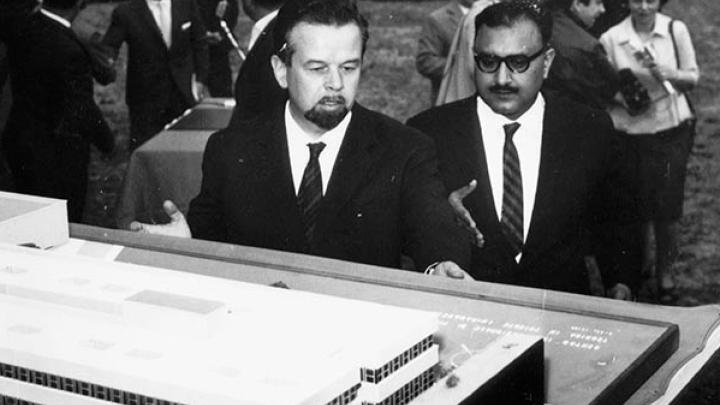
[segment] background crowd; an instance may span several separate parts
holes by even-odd
[[[613,111],[618,102],[627,104],[618,113],[612,114],[616,128],[622,133],[639,135],[628,139],[626,148],[634,154],[637,165],[630,168],[642,173],[639,184],[651,187],[637,187],[637,196],[643,203],[639,224],[630,224],[631,231],[610,223],[608,233],[599,236],[607,241],[621,243],[636,253],[617,258],[608,256],[607,261],[624,261],[616,266],[635,266],[646,269],[646,274],[653,273],[649,264],[653,262],[661,269],[656,272],[658,281],[653,288],[673,292],[674,282],[670,269],[675,255],[674,229],[682,211],[684,170],[691,142],[689,122],[692,116],[683,94],[697,79],[697,67],[686,27],[681,21],[674,24],[675,39],[664,36],[665,41],[641,58],[635,56],[643,47],[632,51],[630,61],[617,55],[623,41],[621,27],[631,21],[630,29],[644,41],[652,41],[654,25],[635,24],[649,13],[670,30],[669,20],[658,14],[660,1],[622,1],[601,3],[595,0],[582,1],[560,1],[552,3],[556,30],[571,30],[554,35],[552,44],[558,53],[547,84],[579,102]],[[218,7],[220,2],[198,2],[197,9],[187,9],[188,17],[176,18],[170,24],[191,22],[189,26],[163,27],[162,11],[133,15],[133,5],[141,2],[129,2],[114,10],[98,53],[90,45],[84,44],[89,72],[81,72],[102,84],[102,54],[116,60],[118,49],[123,42],[128,44],[126,98],[130,113],[130,149],[134,148],[160,129],[164,123],[195,102],[200,94],[227,95],[227,81],[220,72],[228,63],[221,58],[208,58],[208,48],[223,48],[215,53],[227,57],[229,45],[215,25],[219,13],[233,24],[233,6]],[[79,134],[84,144],[76,139],[63,141],[62,147],[70,148],[82,158],[72,159],[73,176],[58,170],[45,184],[32,184],[42,190],[51,190],[69,179],[83,179],[91,141],[106,153],[110,150],[98,135],[104,132],[102,120],[95,117],[78,117],[77,110],[85,113],[95,109],[90,105],[71,112],[54,113],[62,117],[72,117],[94,125],[87,135],[82,135],[82,126],[71,121],[53,122],[66,134]],[[457,28],[443,29],[451,34],[436,50],[432,49],[437,38],[431,38],[435,19],[429,18],[418,41],[417,68],[433,80],[433,92],[441,90],[442,75],[451,72],[446,59],[452,52],[454,40],[457,61],[462,61],[462,39]],[[249,73],[252,61],[270,57],[253,58],[262,48],[252,46],[248,55],[248,65],[240,69],[235,89],[239,104],[262,109],[262,102],[247,102],[252,96],[240,97],[239,94],[261,94],[258,100],[265,101],[271,89],[280,93],[266,63],[260,67],[259,73]],[[76,156],[53,149],[44,157],[27,146],[11,144],[12,136],[3,135],[3,143],[8,142],[10,167],[36,160],[38,164],[37,172],[54,172],[48,167],[64,167],[65,162],[51,162],[59,156]],[[272,36],[273,18],[262,20],[281,5],[277,2],[263,6],[262,2],[245,1],[243,5],[246,12],[253,20],[270,24],[259,30],[257,46]],[[650,102],[624,117],[622,112],[632,110],[627,101],[634,93],[620,93],[627,97],[615,100],[616,93],[632,85],[647,91]],[[33,106],[22,109],[37,114],[33,117],[22,116],[14,119],[18,124],[11,132],[16,134],[28,129],[28,123],[40,122],[53,115]],[[460,10],[454,25],[461,26],[464,5],[471,12],[484,6],[482,0],[474,4],[451,1],[442,10],[451,9]],[[45,2],[46,10],[79,8],[77,2]],[[12,21],[8,20],[2,34],[11,48],[15,39]],[[31,5],[2,15],[8,19],[36,12]],[[635,81],[623,82],[622,75],[613,75],[624,68],[634,71]],[[658,100],[672,101],[676,116],[662,113],[670,108],[659,106]],[[664,84],[667,79],[678,90],[675,97],[662,97],[668,92]],[[72,86],[74,91],[83,93],[84,102],[89,101],[86,80],[83,85]],[[22,191],[27,180],[17,173],[14,177],[16,190]],[[43,84],[36,80],[31,80],[33,88],[69,82],[64,80]],[[639,4],[633,18],[625,19],[634,4]],[[76,105],[54,101],[47,107]],[[23,65],[23,71],[30,77],[37,78],[27,66]],[[656,247],[649,247],[651,234],[655,235]],[[657,189],[657,185],[669,181],[667,189]],[[28,53],[35,46],[17,46]],[[674,68],[670,74],[655,66]],[[652,251],[658,251],[657,259],[649,261]],[[257,114],[238,108],[238,114]],[[30,188],[27,192],[54,193]],[[264,65],[266,69],[264,84],[261,70]],[[434,18],[442,15],[439,10],[431,14]],[[22,40],[40,41],[23,35]],[[13,56],[27,62],[28,56]],[[650,32],[650,37],[643,37],[643,30]],[[81,211],[72,218],[80,221]],[[225,84],[209,84],[214,79]],[[634,94],[642,100],[642,90]],[[33,138],[41,131],[32,129]],[[673,134],[661,133],[674,128]],[[649,141],[650,135],[662,134]],[[598,42],[597,35],[606,32]],[[18,141],[29,138],[16,136]],[[263,49],[273,50],[273,44]],[[156,66],[157,72],[147,71]],[[47,57],[49,51],[39,52]],[[473,89],[471,84],[461,88]]]

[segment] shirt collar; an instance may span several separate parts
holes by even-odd
[[[262,32],[264,31],[267,26],[277,15],[279,10],[274,10],[255,22],[251,29],[251,33],[250,38],[248,42],[248,49],[252,48]]]
[[[658,12],[656,13],[655,26],[654,24],[652,35],[662,37],[669,36],[669,23],[671,19],[667,16]],[[621,24],[626,37],[638,37],[638,35],[634,28],[631,16],[627,16]]]
[[[40,12],[49,18],[61,24],[67,28],[71,28],[71,22],[66,19],[60,16],[45,9],[41,9]]]
[[[270,21],[276,17],[280,9],[276,9],[259,19],[254,25],[259,27],[263,31],[267,25],[268,25]]]
[[[352,116],[351,110],[337,126],[325,132],[319,137],[313,136],[304,131],[291,114],[289,102],[287,100],[285,108],[285,119],[286,131],[288,138],[288,145],[293,145],[322,142],[326,144],[328,149],[338,149],[344,138]]]

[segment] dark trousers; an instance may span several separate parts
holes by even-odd
[[[178,89],[173,86],[171,93],[164,100],[152,103],[145,103],[138,105],[129,106],[130,128],[130,138],[128,146],[129,151],[132,152],[163,129],[165,125],[181,115],[189,106]]]
[[[209,64],[208,81],[207,86],[212,97],[232,97],[232,79],[227,46],[223,43],[209,46]]]
[[[15,187],[14,191],[20,193],[67,200],[68,218],[70,222],[81,222],[87,193],[87,168],[89,161],[89,144],[79,138],[51,140],[47,145],[37,145],[33,147],[22,145],[6,145],[4,152],[14,179]]]

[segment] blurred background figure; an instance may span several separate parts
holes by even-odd
[[[5,42],[13,32],[17,32],[17,27],[22,25],[29,16],[39,10],[41,4],[41,0],[18,0],[14,1],[8,1],[0,3],[0,141],[9,113],[12,100],[9,77],[10,75],[9,64],[7,58],[7,47]],[[14,190],[12,176],[1,149],[0,151],[0,191],[10,191]]]
[[[553,32],[550,44],[557,53],[544,85],[545,90],[552,90],[574,101],[596,109],[604,110],[614,103],[614,97],[620,87],[620,80],[614,66],[608,60],[606,52],[598,40],[590,31],[597,21],[605,12],[604,0],[552,0],[549,4],[552,10],[553,22]],[[612,215],[589,230],[593,237],[589,247],[587,262],[591,272],[640,274],[642,255],[642,241],[636,206],[632,200],[635,188],[634,181],[619,184],[627,190],[621,190],[616,187],[609,190],[617,195],[606,200],[614,203],[620,199],[631,199],[625,203],[615,206],[599,207],[598,212],[612,212],[621,207],[632,207],[625,212]],[[626,143],[626,138],[617,134],[609,134],[616,138],[614,155],[628,179],[636,179],[636,158]]]
[[[81,222],[87,187],[87,167],[89,160],[91,142],[103,153],[110,153],[114,145],[114,138],[93,98],[92,62],[87,51],[71,29],[71,22],[84,6],[84,0],[46,0],[42,9],[26,18],[21,25],[7,35],[8,61],[12,84],[13,102],[10,114],[2,139],[2,147],[13,175],[17,192],[68,200],[68,217],[71,222]]]
[[[435,102],[453,39],[463,16],[468,13],[474,0],[449,0],[446,5],[434,11],[425,18],[418,44],[416,59],[416,67],[419,73],[428,78],[431,83],[431,103]]]
[[[501,0],[475,0],[468,13],[464,15],[454,35],[443,72],[437,95],[434,99],[434,105],[441,105],[466,98],[476,93],[474,74],[475,67],[473,46],[475,39],[475,19],[477,15],[490,5],[498,2]]]
[[[603,0],[553,0],[551,3],[553,19],[553,32],[550,44],[556,51],[556,56],[548,77],[544,84],[545,88],[555,90],[569,98],[595,108],[604,109],[613,103],[614,97],[619,88],[616,70],[609,62],[605,50],[596,37],[589,32],[597,19],[605,12]]]
[[[121,44],[128,43],[126,97],[130,118],[130,133],[129,150],[132,151],[157,133],[169,122],[180,115],[202,97],[207,82],[208,62],[206,31],[198,8],[194,0],[131,0],[117,6],[113,11],[111,23],[102,42],[114,50],[116,59]]]
[[[220,25],[221,20],[225,21],[230,31],[234,32],[239,13],[238,0],[197,0],[207,32],[209,62],[207,84],[209,92],[212,97],[232,97],[232,75],[229,62],[228,52],[233,49],[231,44]]]
[[[594,36],[598,37],[608,29],[621,21],[629,15],[627,0],[604,0],[603,3],[605,12],[598,16],[594,24],[590,29]]]
[[[275,37],[275,28],[280,18],[278,14],[281,8],[287,11],[295,8],[309,0],[246,0],[242,0],[243,11],[255,22],[252,28],[248,44],[247,57],[240,69],[235,85],[235,94],[236,104],[231,121],[231,126],[239,121],[253,118],[273,108],[275,104],[286,97],[285,92],[276,82],[270,63],[271,56],[283,45],[284,39]]]
[[[616,128],[628,135],[628,139],[638,156],[638,196],[643,224],[643,243],[644,247],[643,270],[650,280],[653,291],[657,291],[661,300],[671,299],[676,285],[673,268],[677,253],[677,222],[682,217],[686,166],[694,132],[694,114],[685,93],[695,86],[699,78],[699,72],[690,35],[685,24],[660,12],[662,0],[626,0],[631,15],[608,30],[600,39],[609,56],[609,60],[617,70],[628,69],[633,72],[649,96],[649,105],[638,111],[628,108],[627,102],[616,104],[609,110]]]

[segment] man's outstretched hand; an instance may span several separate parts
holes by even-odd
[[[480,248],[484,245],[484,239],[482,234],[478,229],[475,222],[466,208],[463,203],[463,199],[475,190],[477,186],[477,181],[473,179],[470,183],[450,193],[448,200],[455,214],[456,220],[460,226],[467,230],[472,235],[474,244]]]
[[[192,237],[190,229],[184,216],[172,201],[166,200],[163,204],[163,208],[172,221],[166,224],[147,224],[135,221],[129,224],[129,228],[131,231],[184,238],[190,238]]]

